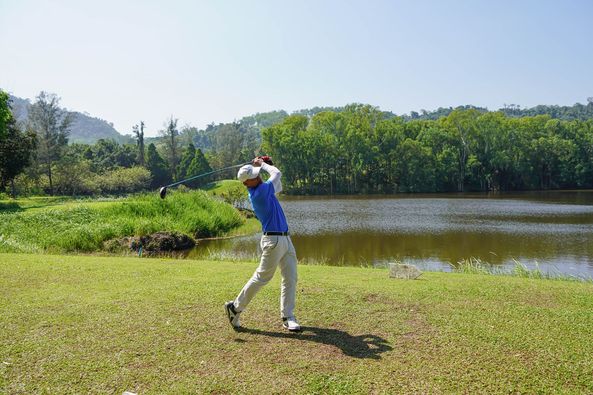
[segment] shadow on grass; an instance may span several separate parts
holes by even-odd
[[[14,202],[0,202],[0,212],[4,212],[8,213],[17,212],[23,211],[23,210],[18,203]]]
[[[378,336],[369,334],[356,336],[352,336],[347,332],[335,329],[320,328],[314,327],[302,327],[302,332],[276,332],[245,328],[240,328],[237,332],[279,338],[290,338],[314,342],[334,346],[341,349],[344,354],[356,358],[381,359],[380,354],[389,351],[393,349],[386,340]]]

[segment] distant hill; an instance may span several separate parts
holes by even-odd
[[[282,110],[273,111],[246,116],[237,121],[230,123],[209,124],[205,129],[199,130],[195,126],[180,132],[189,134],[189,138],[196,146],[206,151],[212,149],[213,139],[220,129],[230,124],[235,125],[243,136],[245,140],[256,146],[261,140],[261,130],[280,122],[289,115],[286,111]],[[64,110],[73,115],[69,139],[69,143],[81,143],[92,144],[101,139],[112,139],[120,143],[135,143],[131,135],[122,135],[114,128],[112,123],[85,113]],[[565,120],[584,120],[593,118],[593,97],[589,97],[586,104],[577,103],[572,106],[540,105],[530,108],[521,108],[517,105],[511,104],[497,110],[510,117],[522,117],[546,114],[554,118]],[[433,111],[420,110],[420,112],[412,111],[408,114],[399,114],[405,121],[422,120],[435,120],[448,115],[456,109],[474,109],[483,113],[490,112],[487,108],[469,105],[445,108],[441,107]],[[20,122],[25,122],[31,103],[27,100],[13,96],[10,96],[15,117]],[[312,117],[320,112],[327,111],[339,112],[344,111],[345,107],[313,107],[313,108],[294,111],[291,114]],[[159,143],[163,139],[159,136],[145,138],[145,143]],[[382,111],[387,119],[396,116],[392,111]]]
[[[112,124],[102,119],[94,117],[84,113],[73,111],[63,110],[69,112],[73,118],[69,136],[69,143],[79,143],[92,144],[101,139],[112,139],[120,143],[126,143],[133,142],[130,136],[126,136],[122,135],[114,128]],[[31,104],[29,100],[10,95],[13,113],[18,122],[25,123],[27,119],[29,108]]]
[[[569,121],[576,120],[585,120],[593,118],[593,97],[589,97],[586,104],[577,103],[572,106],[546,105],[539,105],[529,108],[522,108],[518,105],[512,104],[507,105],[495,111],[500,111],[509,117],[524,117],[542,115],[548,115],[552,118]],[[412,111],[409,115],[403,113],[402,117],[407,121],[414,120],[435,120],[447,116],[456,109],[464,110],[473,109],[483,113],[490,112],[487,108],[470,105],[451,107],[446,108],[440,107],[436,110],[432,111],[421,110],[421,112]]]

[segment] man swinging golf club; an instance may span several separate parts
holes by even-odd
[[[260,242],[262,253],[259,266],[234,301],[225,302],[225,309],[229,320],[234,329],[240,328],[240,315],[260,289],[271,280],[279,264],[282,276],[280,309],[283,327],[291,331],[300,331],[301,328],[294,315],[297,277],[297,263],[296,252],[288,234],[288,227],[284,213],[275,194],[282,190],[281,179],[281,172],[265,157],[256,157],[251,164],[243,166],[239,169],[237,177],[248,189],[249,199],[258,219],[262,225],[263,235]],[[267,181],[263,182],[259,174],[262,169],[271,176]]]

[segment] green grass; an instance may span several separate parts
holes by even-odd
[[[460,273],[425,273],[416,281],[388,279],[387,269],[343,268],[323,266],[299,266],[297,315],[305,328],[302,334],[287,334],[279,327],[279,275],[256,297],[242,318],[246,331],[232,332],[221,305],[235,296],[254,270],[256,263],[216,262],[116,257],[0,254],[0,393],[121,393],[126,390],[142,394],[179,393],[552,393],[593,393],[593,283]]]
[[[228,193],[228,192],[237,188],[241,188],[246,189],[239,180],[233,179],[228,179],[226,180],[222,180],[213,182],[206,185],[202,189],[210,193],[215,195],[219,195],[224,193]]]
[[[453,270],[460,273],[475,274],[514,276],[527,278],[542,279],[556,279],[565,280],[586,281],[593,282],[593,278],[585,276],[577,276],[564,274],[558,270],[546,271],[541,270],[536,262],[535,268],[530,268],[520,261],[513,259],[514,265],[510,270],[501,268],[495,265],[490,264],[478,258],[472,257],[460,261],[456,264],[451,266]]]
[[[0,212],[13,211],[21,211],[29,209],[30,210],[38,208],[45,208],[51,206],[64,204],[66,202],[73,202],[78,199],[66,196],[37,196],[35,197],[27,197],[15,199],[0,199]]]
[[[153,193],[113,200],[67,200],[56,202],[43,206],[43,202],[37,204],[16,202],[18,208],[13,204],[0,209],[0,252],[91,252],[101,250],[104,241],[125,236],[139,236],[161,231],[178,231],[194,237],[209,237],[227,234],[245,223],[244,218],[231,206],[212,198],[202,191],[177,192],[163,200]]]

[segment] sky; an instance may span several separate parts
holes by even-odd
[[[539,104],[571,105],[593,96],[593,0],[521,0],[349,1],[301,0],[292,2],[260,0],[164,1],[58,0],[52,1],[0,0],[0,88],[20,97],[33,99],[43,90],[60,95],[62,106],[110,121],[121,134],[131,133],[132,126],[143,120],[147,126],[146,134],[154,137],[172,115],[180,124],[203,128],[210,123],[230,122],[251,114],[283,109],[288,112],[316,106],[341,106],[351,103],[367,103],[397,114],[468,104],[497,109],[509,103],[529,107]]]

